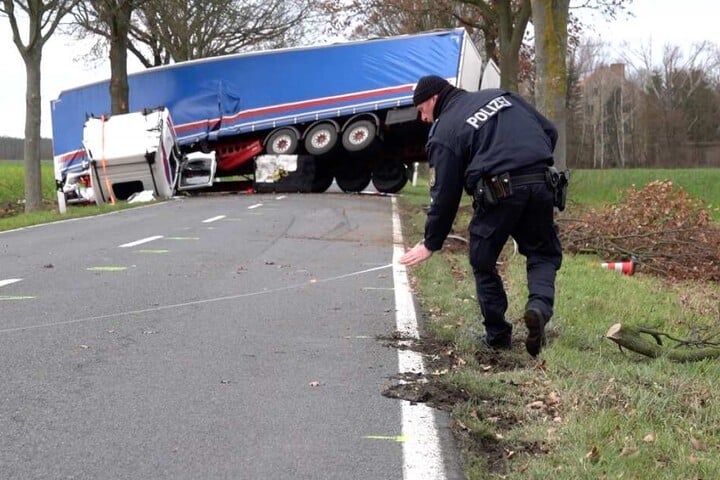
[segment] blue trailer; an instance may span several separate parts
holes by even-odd
[[[344,191],[360,191],[371,181],[380,192],[400,191],[407,179],[406,167],[416,161],[423,161],[427,127],[419,122],[412,104],[412,91],[419,77],[428,74],[436,74],[467,90],[478,90],[482,71],[481,56],[463,28],[337,44],[272,50],[203,59],[152,68],[129,75],[129,112],[167,110],[177,143],[178,168],[182,169],[183,157],[194,152],[214,152],[216,164],[212,177],[245,175],[252,179],[260,156],[267,155],[295,155],[302,161],[312,163],[310,191],[324,191],[335,180]],[[89,170],[94,160],[84,144],[83,135],[87,119],[111,120],[109,80],[65,90],[51,103],[55,173],[59,183],[65,183],[69,175],[75,179]]]

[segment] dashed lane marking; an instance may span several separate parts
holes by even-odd
[[[214,217],[213,217],[203,220],[202,223],[211,223],[226,218],[226,215],[219,215]]]
[[[0,295],[0,301],[20,300],[33,299],[36,297],[32,296],[6,296]]]
[[[119,244],[119,248],[127,248],[132,247],[150,242],[158,239],[163,238],[163,235],[157,235],[135,241],[120,245]]]
[[[365,439],[380,440],[389,440],[401,443],[406,441],[409,439],[405,436],[401,435],[394,435],[396,436],[388,435],[370,435],[362,437]]]
[[[0,287],[1,287],[15,283],[22,281],[22,279],[3,279],[5,280],[0,280]]]
[[[96,266],[92,267],[87,267],[86,270],[91,271],[106,271],[108,272],[123,271],[127,269],[127,267],[119,266]]]
[[[250,210],[255,209],[260,207],[264,205],[262,203],[258,203],[247,207],[249,211]]]

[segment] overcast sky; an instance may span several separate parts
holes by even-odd
[[[630,9],[634,14],[634,18],[621,18],[610,24],[598,16],[582,16],[592,23],[597,36],[618,46],[625,42],[640,46],[651,44],[656,50],[665,44],[677,45],[687,50],[692,43],[707,40],[720,44],[720,35],[717,30],[720,17],[720,0],[634,0]],[[62,90],[109,77],[109,66],[106,61],[94,66],[77,57],[87,49],[76,44],[72,39],[55,34],[43,50],[42,71],[42,96],[43,114],[41,128],[43,137],[51,137],[50,101],[56,98]],[[23,137],[25,113],[25,70],[21,57],[12,41],[12,36],[7,19],[0,17],[0,64],[3,68],[0,92],[0,136]],[[136,61],[128,67],[132,73],[140,68]],[[659,64],[659,57],[654,61]]]

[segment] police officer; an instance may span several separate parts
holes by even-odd
[[[422,121],[432,124],[426,148],[431,172],[431,201],[425,225],[424,240],[406,252],[399,262],[407,266],[414,266],[428,259],[435,251],[440,250],[451,229],[464,189],[473,197],[474,212],[469,227],[469,256],[476,283],[476,290],[486,332],[481,342],[494,349],[508,349],[511,345],[512,325],[505,318],[508,303],[502,280],[496,268],[498,256],[511,235],[517,243],[519,252],[525,256],[529,294],[523,318],[527,328],[526,349],[533,356],[537,356],[545,343],[545,326],[553,314],[556,271],[561,267],[562,253],[554,222],[554,193],[546,179],[548,167],[552,165],[557,132],[553,124],[518,95],[502,89],[487,89],[472,93],[454,87],[442,77],[432,75],[423,77],[417,82],[413,99]]]

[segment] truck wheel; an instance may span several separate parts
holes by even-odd
[[[298,145],[298,134],[296,130],[291,128],[281,128],[274,131],[267,137],[266,144],[266,150],[268,154],[292,154],[296,152]]]
[[[304,145],[307,152],[312,155],[323,155],[331,151],[336,144],[338,135],[338,134],[334,124],[326,122],[315,125],[306,133]]]
[[[377,190],[382,193],[397,193],[405,186],[408,180],[406,165],[400,161],[395,159],[389,159],[378,163],[372,172],[372,183]]]
[[[358,152],[367,148],[372,144],[376,136],[376,126],[372,121],[366,120],[359,120],[349,125],[344,131],[342,137],[342,145],[347,151],[354,152]]]
[[[366,163],[356,159],[346,159],[338,163],[335,174],[335,180],[339,188],[345,192],[358,192],[363,190],[369,185],[371,177],[371,172]]]
[[[326,191],[332,184],[334,178],[332,170],[328,161],[323,159],[319,159],[315,158],[315,170],[311,187],[311,193],[321,193]]]

